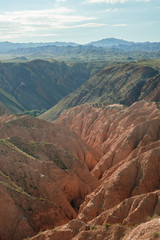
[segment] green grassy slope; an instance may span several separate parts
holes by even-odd
[[[7,108],[13,112],[18,112],[20,111],[38,109],[36,110],[48,109],[54,105],[59,101],[65,96],[73,91],[80,86],[90,78],[91,74],[92,74],[98,70],[95,68],[96,64],[91,64],[87,66],[87,64],[77,63],[72,64],[68,65],[63,62],[51,61],[38,60],[34,60],[34,61],[22,63],[0,63],[0,100]],[[103,67],[105,63],[102,63],[98,69]]]
[[[143,93],[143,86],[146,86],[147,82],[156,76],[158,76],[159,71],[153,68],[148,66],[144,66],[138,63],[130,63],[126,64],[116,64],[106,67],[101,70],[90,79],[78,89],[69,95],[64,98],[56,105],[45,113],[40,116],[43,119],[47,120],[52,121],[64,110],[74,106],[88,102],[93,104],[102,103],[107,104],[120,103],[125,105],[129,105],[138,100],[147,97]],[[149,95],[154,89],[156,85],[147,89]]]
[[[4,103],[5,105],[9,109],[13,112],[15,112],[24,111],[25,109],[16,99],[15,97],[14,97],[3,89],[1,87],[0,89],[0,102]]]

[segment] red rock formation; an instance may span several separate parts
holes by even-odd
[[[89,147],[79,136],[73,132],[70,131],[64,127],[63,126],[59,127],[59,125],[55,124],[51,124],[43,120],[34,119],[33,117],[27,116],[22,116],[18,117],[14,116],[2,116],[0,120],[1,120],[1,122],[5,121],[5,123],[1,125],[0,126],[1,127],[0,138],[20,137],[21,141],[46,142],[52,143],[58,145],[62,147],[67,151],[68,151],[81,160],[86,161],[87,164],[89,169],[91,169],[96,165],[98,160],[99,160],[100,155],[94,150]],[[39,130],[41,129],[42,131]]]
[[[160,188],[160,141],[160,136],[159,132],[160,126],[160,112],[154,103],[149,103],[142,101],[131,106],[131,107],[121,110],[117,107],[110,106],[104,109],[89,107],[87,105],[79,106],[64,113],[59,117],[58,122],[66,125],[79,134],[93,147],[93,146],[104,155],[92,171],[95,176],[100,179],[101,184],[96,190],[86,197],[85,201],[81,206],[78,219],[87,222],[91,220],[93,224],[103,224],[104,222],[128,224],[133,225],[138,224],[146,220],[147,216],[151,216],[155,213],[160,215],[159,208],[159,192],[153,192]],[[98,124],[100,127],[100,131],[98,131]]]
[[[152,192],[128,198],[121,202],[121,203],[110,209],[105,211],[90,222],[90,224],[95,225],[100,224],[98,225],[102,225],[106,223],[113,224],[122,223],[123,225],[127,225],[134,226],[144,222],[149,219],[149,216],[153,216],[160,215],[160,191],[154,191],[156,192]]]
[[[158,137],[157,133],[159,125],[159,118],[160,114],[159,111],[154,103],[149,103],[142,101],[132,105],[132,106],[123,110],[116,106],[109,106],[104,109],[100,108],[94,108],[90,106],[84,105],[79,106],[68,111],[63,113],[58,120],[62,125],[66,125],[80,135],[91,146],[95,148],[103,154],[102,158],[93,170],[94,175],[98,178],[102,177],[103,173],[113,165],[123,160],[132,153],[132,151],[138,147],[157,141]]]
[[[92,191],[98,186],[98,181],[90,174],[89,169],[94,167],[97,161],[96,151],[92,150],[79,136],[66,129],[62,129],[55,125],[30,117],[29,116],[2,116],[0,126],[0,166],[1,172],[0,176],[1,192],[1,216],[0,233],[0,239],[5,240],[16,239],[22,239],[25,237],[30,236],[42,230],[53,228],[55,226],[63,224],[76,217],[79,206],[84,200],[85,196]],[[75,153],[75,157],[71,152]]]
[[[160,239],[160,227],[159,229],[160,223],[160,219],[158,218],[156,218],[148,222],[140,224],[140,225],[124,236],[126,237],[122,238],[125,240],[129,240],[133,239],[138,240],[149,240]]]
[[[160,200],[160,112],[155,104],[142,101],[125,108],[120,105],[114,105],[101,108],[84,105],[65,111],[54,124],[28,117],[1,117],[0,132],[1,141],[0,150],[2,158],[0,162],[1,174],[2,193],[10,204],[16,216],[25,217],[24,225],[16,227],[17,233],[24,229],[24,233],[28,232],[32,235],[40,230],[53,229],[41,233],[30,239],[37,240],[86,240],[90,239],[99,240],[105,240],[136,239],[154,239],[160,236],[159,228]],[[44,205],[35,205],[36,200]],[[66,224],[57,228],[52,227],[66,223]],[[6,234],[3,240],[10,240]],[[2,197],[2,206],[6,207]],[[14,189],[21,187],[18,192]],[[10,232],[14,230],[9,228]]]
[[[41,233],[30,239],[33,240],[58,240],[62,239],[67,240],[93,240],[91,239],[98,240],[122,240],[120,239],[129,240],[149,240],[160,239],[160,219],[156,217],[151,220],[141,224],[137,226],[134,226],[130,227],[126,225],[125,226],[118,224],[107,224],[107,223],[103,225],[92,225],[86,224],[82,222],[78,222],[78,220],[71,221],[70,223],[52,230]]]

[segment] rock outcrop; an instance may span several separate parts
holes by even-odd
[[[43,231],[45,232],[39,234],[32,238],[30,239],[33,240],[57,240],[61,239],[68,240],[93,240],[91,239],[98,240],[149,240],[160,239],[160,218],[156,217],[148,221],[137,226],[130,226],[118,224],[110,224],[106,223],[103,225],[94,225],[86,224],[80,221],[76,220],[72,221],[65,225],[54,229],[49,231]]]

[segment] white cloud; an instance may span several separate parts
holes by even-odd
[[[87,23],[83,24],[72,26],[72,28],[81,28],[94,27],[98,27],[105,26],[108,24],[94,23]]]
[[[85,3],[105,3],[112,4],[121,3],[125,3],[130,1],[143,2],[148,2],[152,0],[86,0]]]
[[[117,8],[109,8],[105,9],[105,12],[118,12],[120,10]]]
[[[43,34],[43,36],[42,35],[41,33],[37,33],[33,34],[35,33],[29,33],[31,34],[27,34],[27,38],[28,37],[39,37],[37,36],[41,37],[55,37],[59,35],[57,34]],[[4,35],[1,36],[0,34],[0,40],[3,40],[1,41],[8,39],[8,40],[11,39],[18,39],[19,37],[19,33],[14,33],[16,34],[9,34],[4,36]],[[26,36],[26,34],[23,34],[22,32],[21,37],[25,36],[24,37]]]
[[[152,0],[135,0],[138,2],[150,2]]]
[[[111,26],[115,27],[127,27],[129,25],[127,24],[115,24]]]
[[[85,2],[92,3],[109,3],[114,4],[119,2],[122,3],[129,1],[127,0],[88,0]]]
[[[28,25],[33,24],[33,25],[38,24],[42,24],[42,27],[45,23],[46,24],[50,25],[51,23],[55,24],[55,23],[59,25],[63,23],[71,23],[85,21],[96,19],[95,17],[87,17],[80,15],[75,15],[73,14],[73,10],[66,8],[57,8],[59,9],[43,10],[39,10],[35,11],[31,10],[32,11],[23,11],[7,12],[3,13],[5,14],[0,14],[0,23],[18,23],[22,25],[24,24]]]
[[[32,37],[33,36],[53,36],[57,35],[57,31],[63,29],[73,28],[88,27],[92,27],[101,26],[102,24],[95,23],[91,22],[97,18],[95,17],[88,17],[81,15],[76,15],[72,9],[66,8],[58,8],[47,10],[34,10],[7,12],[0,14],[0,39],[5,39],[7,40],[12,38],[16,38],[22,36]]]

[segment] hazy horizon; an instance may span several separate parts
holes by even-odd
[[[92,41],[84,43],[69,41],[45,41],[41,42],[43,41],[26,41],[22,42],[14,41],[16,42],[12,41],[0,41],[0,43],[8,42],[10,43],[25,44],[36,43],[34,44],[38,43],[36,44],[41,43],[55,43],[53,42],[64,43],[62,42],[67,43],[73,43],[81,45],[89,44],[91,42],[95,42],[107,39],[113,39],[122,40],[135,43],[148,43],[146,42],[153,43],[159,43],[160,41],[134,41],[125,39],[121,39],[110,37],[106,37],[106,38],[95,40],[93,39]]]
[[[13,1],[9,0],[9,1],[1,3],[0,18],[0,42],[8,41],[16,43],[43,42],[74,42],[79,44],[83,44],[107,38],[114,38],[137,42],[144,42],[148,41],[153,42],[160,42],[160,34],[159,30],[160,18],[159,14],[160,8],[160,3],[156,0],[76,0],[41,0],[43,1],[34,0],[34,2],[30,0],[17,0]]]

